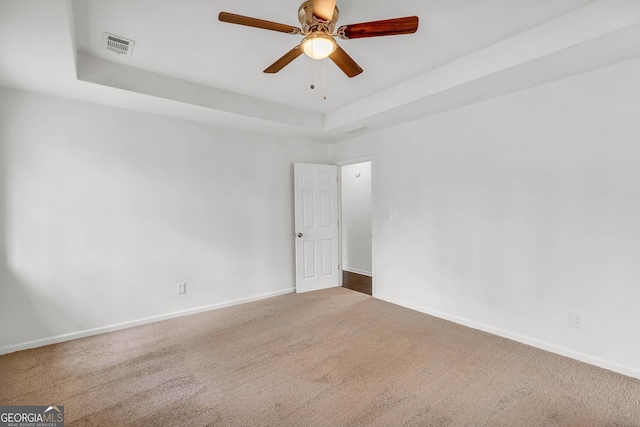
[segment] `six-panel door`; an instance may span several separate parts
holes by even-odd
[[[296,163],[294,167],[295,236],[296,242],[296,287],[298,293],[339,286],[338,223],[337,166],[312,164],[302,164]]]

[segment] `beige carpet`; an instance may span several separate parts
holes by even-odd
[[[0,356],[0,405],[65,405],[66,426],[164,426],[237,425],[317,426],[402,425],[425,426],[640,426],[640,381],[393,305],[350,290],[340,288],[298,295],[294,294],[27,351]]]

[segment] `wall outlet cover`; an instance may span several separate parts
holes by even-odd
[[[584,319],[582,314],[574,312],[570,312],[570,326],[574,327],[575,328],[584,329]]]

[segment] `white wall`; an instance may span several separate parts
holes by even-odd
[[[375,296],[529,343],[640,378],[640,308],[640,92],[640,59],[620,64],[442,114],[331,146],[332,159],[338,161],[372,155],[374,160],[373,221],[376,275]],[[581,330],[569,327],[569,314],[572,310],[584,314],[585,328]],[[389,220],[388,210],[398,208],[399,220]]]
[[[291,291],[294,287],[292,208],[292,162],[327,162],[327,146],[219,128],[191,122],[0,88],[0,203],[0,350],[20,349],[22,343],[104,327],[201,307]],[[176,295],[176,284],[187,281],[187,295]]]
[[[372,275],[372,248],[371,225],[371,162],[361,162],[347,165],[341,167],[341,189],[342,209],[341,213],[343,264],[343,269],[356,273]]]

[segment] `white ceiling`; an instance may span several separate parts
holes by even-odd
[[[330,143],[350,137],[352,129],[363,128],[367,132],[525,88],[639,56],[640,0],[401,0],[397,1],[337,0],[340,13],[339,25],[411,15],[421,18],[417,34],[342,41],[337,41],[365,71],[350,80],[329,60],[326,64],[326,101],[323,97],[324,63],[301,56],[276,75],[265,74],[261,71],[297,44],[302,37],[219,22],[217,16],[220,10],[297,26],[297,10],[302,0],[237,1],[223,0],[0,0],[0,85],[229,126],[233,126]],[[102,35],[104,31],[136,41],[132,57],[119,56],[102,48]],[[312,62],[316,89],[310,90]]]

